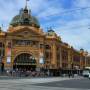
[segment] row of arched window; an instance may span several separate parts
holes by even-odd
[[[18,45],[37,45],[39,43],[37,41],[25,40],[15,40],[15,44]]]
[[[47,45],[41,44],[40,45],[38,41],[28,40],[14,40],[14,44],[16,45],[27,46],[36,46],[41,48],[45,48],[47,51],[47,49],[50,50],[51,48],[51,46],[46,44]]]

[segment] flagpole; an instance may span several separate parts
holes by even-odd
[[[27,0],[25,0],[26,2],[26,6],[24,7],[27,7]]]
[[[26,6],[25,6],[27,9],[27,2],[30,0],[25,0],[26,2]]]

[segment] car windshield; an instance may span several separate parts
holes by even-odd
[[[83,69],[83,73],[89,73],[90,71],[89,69],[85,69],[84,71]]]

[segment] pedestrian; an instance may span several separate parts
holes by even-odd
[[[69,79],[71,76],[71,70],[69,70],[68,73]]]

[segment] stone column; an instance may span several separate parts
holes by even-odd
[[[52,46],[52,60],[51,65],[52,63],[52,68],[54,68],[55,69],[57,65],[57,58],[56,45],[54,43]]]
[[[68,53],[68,69],[72,68],[71,67],[71,61],[72,63],[71,56],[71,52],[69,48]]]
[[[60,68],[62,68],[62,48],[60,46]]]

